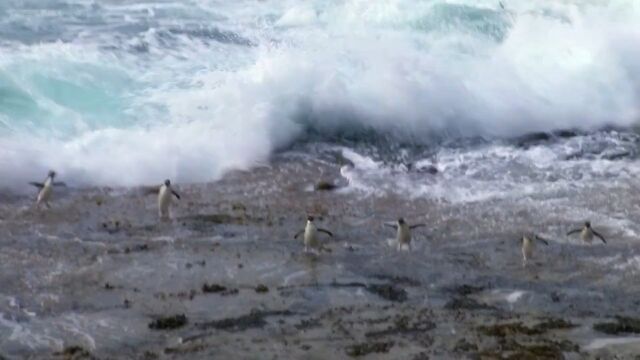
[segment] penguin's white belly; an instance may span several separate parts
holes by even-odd
[[[37,199],[37,203],[40,204],[44,202],[48,202],[51,196],[52,191],[52,187],[49,185],[45,185],[41,190],[38,195]]]
[[[594,236],[592,232],[586,229],[584,229],[581,234],[581,236],[582,240],[589,243],[593,241],[593,238]]]
[[[529,241],[525,240],[523,243],[522,248],[523,259],[527,260],[531,259],[533,252],[533,244]]]
[[[317,237],[317,229],[313,226],[309,226],[305,229],[304,238],[304,242],[305,246],[316,248],[318,244]]]
[[[398,243],[402,245],[409,244],[411,241],[411,236],[410,232],[408,228],[402,228],[402,227],[398,229],[397,238]]]
[[[171,191],[165,187],[164,187],[160,189],[160,190],[158,198],[158,204],[159,212],[161,217],[168,217],[169,215],[169,210],[171,203]]]

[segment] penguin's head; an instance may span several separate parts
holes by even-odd
[[[404,217],[403,219],[402,217],[398,219],[398,224],[402,225],[403,224],[405,223]]]
[[[307,215],[307,219],[309,222],[313,222],[314,221],[314,217],[309,215],[308,217]]]
[[[591,226],[591,225],[590,221],[586,221],[585,223],[585,227],[588,228],[592,227]]]
[[[168,187],[171,185],[171,184],[169,179],[167,179],[164,181],[164,185]]]
[[[52,170],[51,169],[48,173],[48,177],[53,178],[56,176],[56,172]]]

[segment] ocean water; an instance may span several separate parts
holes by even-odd
[[[279,0],[102,1],[84,0],[8,0],[0,3],[0,187],[21,188],[26,180],[40,179],[51,167],[74,185],[136,185],[171,178],[180,183],[214,181],[231,169],[242,169],[264,163],[274,154],[308,142],[320,142],[354,149],[363,144],[370,150],[359,154],[373,161],[397,161],[402,151],[416,155],[411,161],[427,160],[443,144],[456,143],[456,154],[478,139],[491,143],[532,133],[571,129],[591,134],[605,127],[631,129],[640,115],[640,50],[632,44],[640,42],[640,3],[634,0],[506,1],[473,0],[345,0],[315,1]],[[515,152],[507,157],[532,156],[542,163],[563,153],[545,154]],[[509,150],[489,145],[489,154]],[[617,142],[606,134],[594,141]]]

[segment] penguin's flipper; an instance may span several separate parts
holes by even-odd
[[[53,186],[63,187],[67,187],[66,183],[62,182],[55,182],[54,181]]]
[[[325,233],[331,237],[333,237],[333,234],[329,231],[325,229],[320,228],[316,229],[320,232],[321,232]]]
[[[181,199],[179,194],[174,190],[171,190],[173,195],[179,200]]]
[[[600,234],[594,230],[592,230],[593,234],[602,240],[605,244],[607,243],[604,237]]]
[[[397,224],[395,223],[386,222],[382,224],[385,226],[390,227],[396,229],[397,229]]]
[[[549,244],[548,240],[545,239],[537,235],[534,237],[539,241],[546,245],[550,245]]]
[[[44,184],[43,183],[35,182],[29,182],[29,184],[34,186],[40,189],[44,187]]]
[[[303,234],[305,230],[300,230],[299,232],[294,235],[294,239],[296,239],[301,235]]]
[[[143,186],[141,189],[141,191],[143,195],[147,195],[158,194],[160,190],[160,188],[156,186]]]
[[[416,224],[412,225],[408,228],[413,229],[420,227],[424,227],[427,225],[423,223],[419,223],[421,224]]]
[[[582,229],[575,229],[570,231],[565,235],[569,236],[573,234],[578,233],[582,231]]]

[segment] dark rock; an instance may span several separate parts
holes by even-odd
[[[239,291],[238,289],[228,289],[226,290],[221,292],[220,295],[223,296],[227,296],[236,295],[240,292]]]
[[[483,291],[485,288],[482,286],[477,286],[465,284],[451,288],[447,289],[451,292],[458,295],[465,296],[471,295]]]
[[[293,314],[288,311],[264,311],[252,310],[249,314],[234,318],[229,318],[198,324],[198,327],[202,329],[208,329],[212,328],[222,330],[233,332],[242,331],[252,328],[261,328],[267,324],[265,318],[271,316],[287,316]]]
[[[68,346],[59,352],[55,352],[54,355],[55,356],[65,360],[76,360],[95,359],[90,353],[90,352],[83,348],[79,346]]]
[[[319,319],[312,318],[310,319],[305,319],[301,320],[298,324],[294,325],[295,328],[299,330],[303,330],[320,327],[321,323]]]
[[[526,147],[542,142],[550,140],[552,137],[550,134],[542,132],[537,132],[539,133],[533,133],[522,136],[517,139],[517,145],[520,147]]]
[[[104,288],[107,290],[111,290],[115,289],[115,287],[109,283],[107,281],[104,285]]]
[[[218,293],[227,290],[227,288],[223,286],[216,284],[208,284],[204,283],[202,287],[202,292],[205,293]]]
[[[355,357],[364,356],[373,353],[385,353],[389,352],[394,345],[393,340],[388,342],[368,342],[357,344],[351,345],[346,348],[346,353],[348,356]]]
[[[618,322],[612,323],[613,322],[605,323],[598,323],[593,325],[594,330],[607,334],[615,335],[629,333],[640,333],[640,319],[630,318],[628,317],[616,316],[616,321]]]
[[[432,175],[434,175],[438,174],[439,171],[436,166],[430,165],[426,166],[417,168],[418,172],[425,173]]]
[[[578,134],[576,131],[572,130],[560,130],[552,132],[554,135],[561,138],[569,138],[577,136]]]
[[[338,186],[331,182],[327,181],[319,181],[319,182],[315,184],[314,189],[316,191],[328,191],[335,190]]]
[[[305,351],[307,351],[311,349],[311,346],[306,344],[305,344],[301,346],[301,349]]]
[[[255,291],[257,293],[264,293],[269,292],[269,288],[266,286],[262,284],[260,284],[256,286]]]
[[[176,315],[157,319],[152,321],[148,326],[150,329],[159,330],[171,330],[176,329],[182,327],[187,324],[187,317],[183,314],[179,314],[181,315]]]
[[[395,286],[387,284],[373,284],[366,286],[366,290],[379,296],[387,300],[391,301],[402,302],[406,301],[408,297],[406,292],[404,289],[395,287]]]
[[[468,310],[491,310],[496,309],[489,305],[482,303],[470,298],[464,297],[456,297],[451,300],[445,304],[445,309],[452,310],[457,310],[461,309]]]
[[[124,251],[125,255],[126,254],[133,252],[136,252],[145,251],[149,250],[149,246],[147,244],[144,244],[140,245],[136,245],[131,248],[130,247],[126,247]]]
[[[545,332],[549,330],[553,330],[568,329],[577,327],[577,325],[563,319],[553,318],[544,321],[534,326],[534,329],[541,330],[539,331]]]
[[[454,351],[459,352],[473,352],[478,351],[478,345],[470,342],[466,339],[465,340],[464,338],[459,340],[456,344],[454,348]]]
[[[376,274],[371,277],[382,280],[386,280],[394,284],[400,285],[400,284],[404,285],[413,286],[420,286],[421,284],[420,282],[414,279],[408,277],[402,276],[397,276],[382,274]]]
[[[532,335],[538,335],[543,333],[544,331],[540,329],[526,327],[520,322],[513,323],[508,323],[498,324],[487,326],[482,326],[478,327],[478,330],[485,335],[489,336],[498,337],[505,337],[512,336],[517,334]]]

